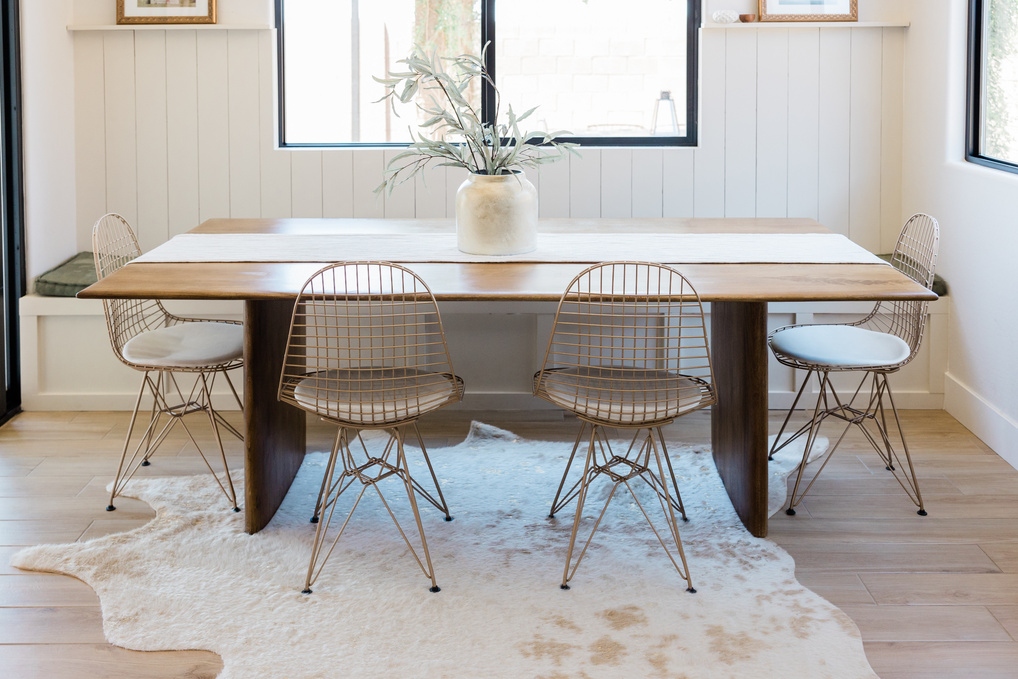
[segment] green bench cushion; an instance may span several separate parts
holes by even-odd
[[[42,274],[35,279],[35,293],[44,296],[73,297],[81,290],[89,286],[97,281],[93,256],[93,252],[81,252],[52,269]]]

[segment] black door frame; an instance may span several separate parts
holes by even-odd
[[[27,290],[24,242],[24,211],[23,160],[21,113],[20,26],[18,0],[0,0],[0,99],[2,122],[0,129],[0,160],[3,164],[2,181],[3,209],[0,215],[5,256],[2,286],[5,291],[3,308],[6,355],[0,363],[0,424],[20,411],[21,397],[18,303]]]

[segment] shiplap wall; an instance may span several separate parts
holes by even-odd
[[[700,145],[696,148],[586,148],[581,156],[530,173],[540,191],[542,217],[806,216],[874,250],[890,250],[901,224],[901,161],[903,28],[826,28],[708,29],[702,30]],[[88,249],[91,225],[105,211],[119,211],[136,227],[145,250],[212,217],[363,217],[452,217],[453,197],[463,175],[458,170],[436,170],[384,198],[373,193],[390,152],[379,149],[337,150],[276,149],[274,33],[268,30],[79,31],[75,34],[77,217],[78,249]]]

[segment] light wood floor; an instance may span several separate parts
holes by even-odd
[[[1018,675],[1018,474],[944,411],[909,411],[905,420],[930,516],[921,518],[860,437],[847,440],[794,518],[780,513],[771,521],[771,537],[795,557],[798,580],[845,610],[860,627],[871,664],[882,678],[1003,678]],[[20,679],[98,677],[121,678],[214,677],[222,666],[216,654],[196,651],[149,653],[127,651],[104,643],[98,600],[90,588],[73,578],[21,572],[9,566],[9,556],[26,544],[81,540],[142,525],[154,513],[137,500],[119,499],[117,512],[107,513],[104,487],[113,474],[128,419],[125,413],[22,413],[0,429],[0,676]],[[451,413],[425,420],[429,446],[453,445],[466,434],[470,415],[528,437],[572,441],[578,423],[545,414]],[[182,434],[171,439],[145,474],[197,474],[204,468]],[[709,439],[709,415],[698,413],[669,428],[668,439],[698,442]],[[308,444],[315,449],[327,448],[331,429],[312,424]],[[230,443],[231,465],[242,466],[240,443]]]

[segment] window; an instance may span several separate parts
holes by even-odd
[[[1018,173],[1018,0],[970,0],[969,33],[968,115],[967,126],[966,158],[973,162]]]
[[[539,106],[530,120],[534,129],[571,131],[569,140],[592,145],[656,146],[696,144],[697,31],[700,21],[700,0],[276,0],[280,69],[280,135],[283,146],[399,145],[409,142],[409,128],[418,122],[412,105],[393,112],[378,102],[385,90],[371,78],[399,69],[398,60],[406,56],[415,44],[440,55],[479,54],[484,44],[490,44],[485,59],[504,99],[520,112]],[[490,118],[494,107],[485,101],[484,111]]]

